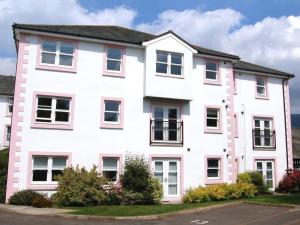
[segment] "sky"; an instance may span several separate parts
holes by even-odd
[[[295,74],[296,78],[290,81],[290,89],[292,113],[300,113],[300,0],[294,0],[122,0],[13,0],[0,0],[0,74],[14,74],[15,70],[16,55],[11,26],[14,22],[19,23],[62,24],[118,25],[151,33],[158,34],[171,29],[183,38],[190,42],[201,46],[239,55],[243,60],[267,66]]]

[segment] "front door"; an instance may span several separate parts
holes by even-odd
[[[180,161],[175,159],[166,160],[164,159],[158,159],[153,161],[154,172],[154,176],[160,181],[163,186],[164,196],[164,198],[180,197]]]
[[[256,171],[260,172],[263,176],[265,182],[269,189],[274,190],[275,188],[274,171],[274,161],[270,160],[257,160],[256,163]]]

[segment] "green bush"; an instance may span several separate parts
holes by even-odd
[[[238,174],[237,181],[237,183],[243,182],[244,183],[251,183],[251,177],[249,173],[250,172],[246,172]]]
[[[89,172],[84,168],[79,168],[78,166],[75,168],[71,167],[67,168],[63,171],[62,175],[57,176],[58,182],[58,186],[56,190],[57,191],[52,197],[54,204],[58,206],[90,206],[99,205],[105,203],[105,190],[101,187],[104,185],[108,185],[109,183],[105,177],[99,176],[95,165]]]
[[[32,203],[32,206],[38,208],[51,208],[53,205],[52,201],[49,199],[45,197],[37,197],[39,198],[35,198]]]
[[[242,182],[235,184],[226,184],[214,185],[210,185],[206,187],[198,187],[187,191],[182,200],[186,203],[195,203],[213,201],[217,201],[231,199],[250,198],[254,197],[257,192],[256,188],[253,184],[249,183],[240,183]]]
[[[43,198],[44,196],[43,194],[36,192],[32,190],[23,190],[15,193],[9,198],[9,204],[15,205],[19,205],[32,206],[33,201],[37,198]]]
[[[262,194],[268,191],[268,188],[264,182],[262,174],[256,171],[249,171],[242,173],[238,175],[237,183],[243,182],[244,183],[250,183],[254,185],[257,189],[258,192]]]
[[[8,149],[4,149],[0,151],[0,203],[4,203],[5,201],[6,190],[7,178],[8,164],[8,160],[9,150]]]
[[[123,190],[123,196],[122,203],[127,204],[160,204],[163,196],[162,186],[157,179],[153,177],[150,169],[149,162],[145,160],[143,156],[133,155],[127,155],[125,159],[125,163],[124,172],[120,177],[120,182],[122,186]]]

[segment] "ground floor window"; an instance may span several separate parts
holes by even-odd
[[[102,174],[107,178],[112,181],[117,181],[118,179],[119,174],[118,173],[118,166],[119,158],[103,158],[103,165]]]
[[[207,161],[207,178],[212,179],[219,179],[220,177],[220,159],[208,158]]]
[[[265,182],[269,189],[273,189],[275,188],[274,171],[274,161],[272,160],[257,160],[255,161],[256,171],[257,171],[262,174],[263,177]]]

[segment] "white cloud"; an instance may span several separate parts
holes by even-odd
[[[15,73],[16,62],[15,58],[4,57],[0,57],[0,74],[3,75],[14,75]]]

